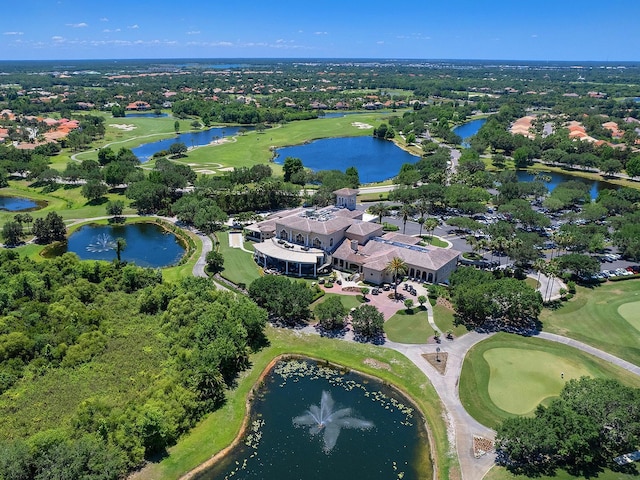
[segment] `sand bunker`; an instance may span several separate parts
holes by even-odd
[[[131,124],[109,124],[108,126],[115,128],[120,129],[124,131],[131,131],[136,129],[137,128],[135,125]]]
[[[365,123],[359,122],[354,122],[350,124],[359,129],[370,129],[374,128],[373,126]]]

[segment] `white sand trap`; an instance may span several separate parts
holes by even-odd
[[[231,232],[227,235],[229,235],[229,246],[232,248],[242,248],[243,246],[243,234],[239,232]]]
[[[131,131],[136,129],[137,128],[135,125],[131,124],[109,124],[108,126],[119,129],[125,131]]]
[[[234,167],[224,167],[219,169],[221,171],[233,171],[234,169]]]
[[[216,173],[214,170],[202,169],[194,169],[197,173],[206,174],[210,174],[212,175]]]
[[[373,126],[365,123],[359,122],[354,122],[350,124],[359,129],[370,129],[374,128]]]

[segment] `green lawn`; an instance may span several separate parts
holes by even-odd
[[[578,287],[576,296],[570,302],[564,302],[558,310],[544,310],[541,316],[544,330],[572,338],[591,345],[640,366],[640,336],[635,324],[637,317],[629,314],[625,304],[637,302],[640,295],[640,280],[629,280],[622,282],[610,282],[590,288]]]
[[[454,311],[441,305],[437,304],[433,307],[434,313],[434,321],[438,327],[442,332],[446,332],[450,329],[453,333],[454,337],[459,337],[468,332],[467,328],[463,325],[454,325]]]
[[[449,243],[436,236],[426,235],[422,235],[422,237],[421,237],[424,241],[425,245],[430,246],[445,248],[449,246]]]
[[[249,392],[261,373],[271,360],[281,354],[300,354],[337,363],[377,377],[398,387],[411,397],[426,417],[434,444],[434,456],[441,478],[451,478],[453,470],[457,470],[454,459],[447,454],[449,449],[441,404],[433,388],[424,375],[404,356],[392,350],[365,344],[350,343],[346,349],[343,341],[324,338],[313,335],[301,335],[293,331],[268,328],[269,347],[251,357],[252,368],[241,375],[235,389],[227,393],[227,401],[221,409],[208,416],[175,446],[168,451],[169,455],[157,463],[153,463],[134,476],[134,480],[173,480],[200,464],[231,443],[238,431],[246,413],[245,404]]]
[[[499,333],[479,343],[469,351],[463,365],[459,390],[462,403],[470,414],[477,420],[485,425],[494,428],[505,418],[529,411],[541,400],[548,400],[559,393],[565,380],[584,374],[595,377],[615,378],[624,383],[636,387],[640,387],[640,378],[604,361],[568,346],[535,338]],[[565,379],[560,378],[560,372],[565,372]]]
[[[405,309],[400,310],[385,322],[384,327],[385,332],[390,341],[412,344],[422,344],[427,343],[429,337],[433,335],[433,330],[428,321],[428,314],[426,308],[415,306],[410,312]]]
[[[223,277],[237,285],[242,283],[248,286],[254,280],[260,277],[260,270],[254,260],[252,255],[240,249],[229,247],[229,243],[228,232],[222,231],[216,234],[220,251],[224,258],[224,270],[220,273]],[[252,242],[244,242],[245,249],[253,250]]]
[[[358,308],[362,303],[360,299],[362,295],[344,295],[336,293],[332,293],[326,292],[325,294],[313,303],[311,308],[315,311],[318,306],[329,298],[335,296],[339,297],[344,307],[349,311],[353,308]]]

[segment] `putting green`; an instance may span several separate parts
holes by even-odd
[[[622,304],[618,308],[618,313],[632,326],[637,330],[640,331],[640,301]]]
[[[488,387],[488,393],[493,403],[502,410],[517,415],[524,415],[532,412],[544,400],[558,395],[567,380],[580,378],[582,376],[591,376],[591,372],[584,366],[567,358],[538,350],[529,350],[513,348],[495,348],[486,351],[483,355],[490,368],[490,375]]]

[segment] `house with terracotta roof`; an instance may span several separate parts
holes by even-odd
[[[298,208],[277,213],[245,228],[246,238],[258,242],[254,246],[254,260],[263,267],[275,269],[289,275],[314,277],[331,267],[360,274],[362,280],[374,284],[390,283],[393,279],[386,267],[392,258],[399,257],[407,263],[409,276],[420,281],[436,283],[445,282],[457,266],[460,252],[452,249],[419,245],[420,238],[394,233],[384,234],[382,225],[362,220],[362,212],[355,209],[357,189],[341,189],[334,192],[337,197],[335,205],[320,209],[312,208]]]
[[[151,105],[149,103],[142,101],[138,101],[130,103],[129,103],[126,108],[128,110],[133,110],[142,111],[151,109]]]

